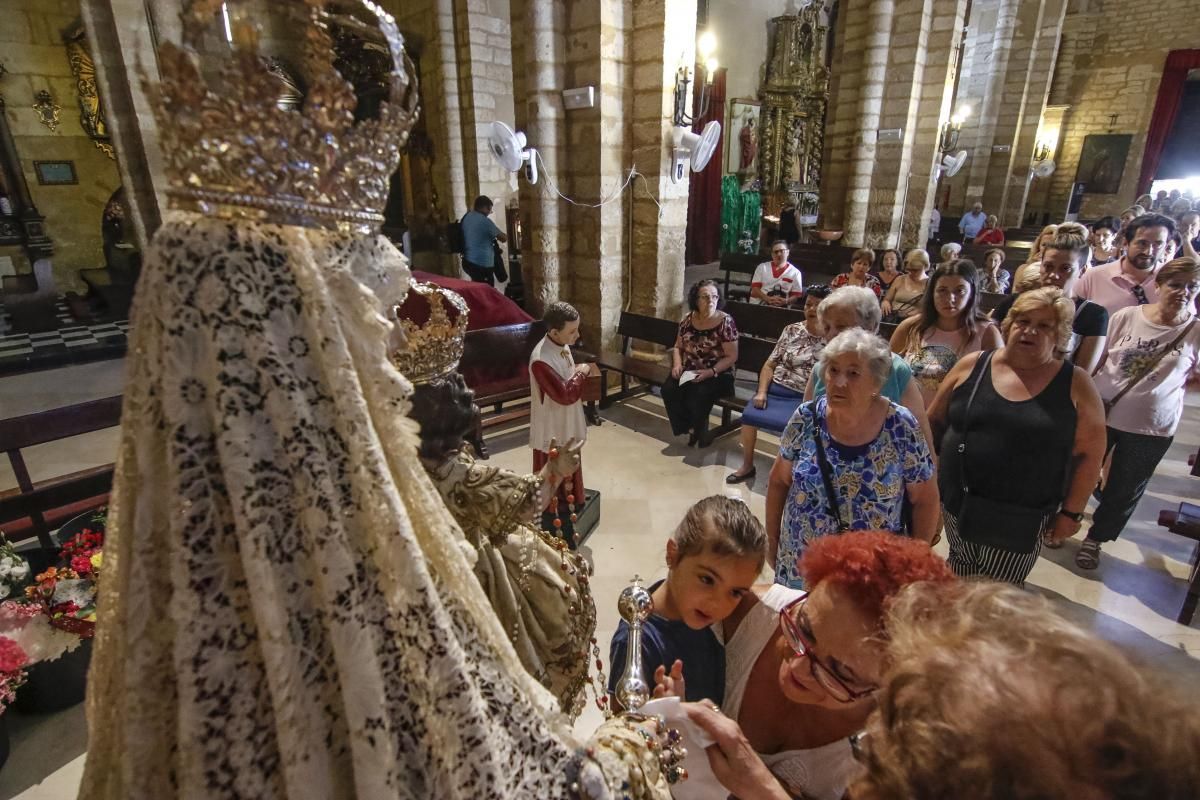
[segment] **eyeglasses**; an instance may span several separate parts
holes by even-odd
[[[1139,285],[1136,285],[1131,288],[1131,291],[1139,305],[1149,304],[1149,300],[1143,287]]]
[[[813,650],[813,643],[811,637],[805,633],[798,620],[803,610],[803,605],[809,595],[804,594],[780,610],[781,626],[789,645],[798,656],[805,657],[809,664],[813,678],[836,700],[843,703],[849,703],[873,694],[878,687],[874,686],[858,690],[853,689],[828,668],[820,662]]]

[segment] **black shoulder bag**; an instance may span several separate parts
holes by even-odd
[[[970,489],[966,473],[970,411],[981,381],[990,368],[990,361],[994,351],[987,351],[982,357],[982,363],[973,383],[964,412],[962,440],[957,448],[962,499],[957,512],[959,536],[966,541],[1018,553],[1033,553],[1045,524],[1058,507],[1034,508],[991,499],[974,492]]]
[[[821,438],[819,420],[815,411],[814,407],[810,406],[807,410],[812,423],[812,434],[818,463],[827,497],[830,515],[838,522],[838,533],[849,531],[849,524],[842,515],[833,480],[832,467],[827,457]]]

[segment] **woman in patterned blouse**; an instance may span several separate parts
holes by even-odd
[[[689,292],[689,313],[680,323],[677,338],[671,350],[672,368],[670,377],[663,385],[661,395],[670,422],[673,435],[689,434],[688,445],[706,447],[711,443],[708,433],[708,422],[712,407],[718,398],[732,393],[734,386],[734,369],[738,353],[738,331],[732,317],[719,309],[720,295],[716,281],[706,279],[695,284]]]
[[[938,526],[939,498],[930,448],[912,413],[879,394],[892,369],[891,355],[882,339],[857,327],[838,335],[823,350],[817,365],[828,389],[825,396],[800,405],[782,436],[780,451],[771,472],[766,501],[766,522],[769,544],[768,558],[775,569],[775,582],[795,588],[804,588],[795,566],[806,544],[818,537],[856,530],[902,531],[902,505],[906,496],[912,507],[911,536],[930,543]]]
[[[742,413],[740,434],[743,462],[740,468],[725,479],[728,484],[736,484],[753,478],[756,474],[754,458],[758,429],[763,428],[774,433],[781,433],[797,407],[802,402],[809,377],[819,355],[825,344],[824,333],[817,311],[820,301],[831,294],[831,288],[818,284],[808,287],[804,294],[805,321],[791,324],[785,328],[772,353],[760,372],[757,393]]]
[[[853,253],[849,272],[837,275],[830,285],[833,290],[845,286],[858,286],[871,289],[879,299],[882,295],[880,280],[869,272],[875,259],[875,252],[868,248],[860,248]]]

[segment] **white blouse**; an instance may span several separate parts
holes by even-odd
[[[759,754],[766,765],[791,793],[815,800],[841,800],[850,782],[859,772],[861,766],[854,760],[849,739],[841,739],[820,747],[769,754]],[[726,643],[726,685],[722,712],[732,719],[738,719],[750,672],[760,655],[777,634],[780,610],[801,595],[802,591],[776,584],[766,591],[740,624],[732,637]]]

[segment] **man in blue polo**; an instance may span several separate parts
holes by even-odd
[[[964,214],[959,224],[960,233],[962,234],[964,243],[971,243],[983,228],[987,218],[983,211],[983,205],[979,202],[975,202],[971,211]]]
[[[481,195],[475,199],[473,207],[461,220],[461,227],[464,245],[463,270],[473,281],[484,282],[495,286],[494,241],[506,242],[506,237],[489,218],[493,208],[493,202],[489,197]]]

